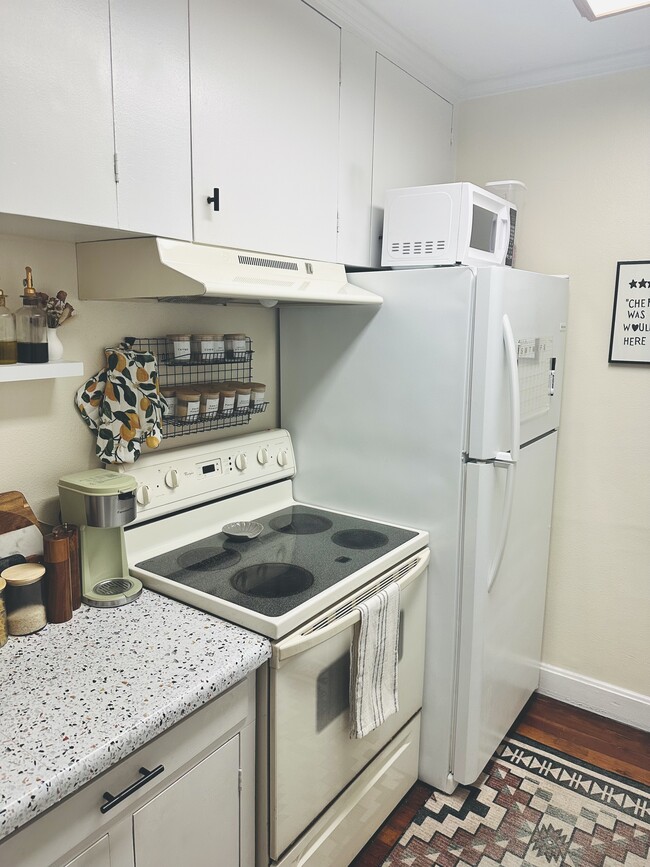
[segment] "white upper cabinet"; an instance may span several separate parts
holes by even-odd
[[[453,106],[429,88],[378,53],[376,63],[371,232],[371,266],[379,266],[381,261],[381,238],[383,227],[383,208],[385,191],[394,188],[449,182],[455,180],[451,146]]]
[[[336,257],[340,28],[298,0],[190,0],[190,44],[192,129],[194,240],[201,242],[301,257],[334,261]]]
[[[341,111],[337,261],[353,266],[374,267],[381,265],[381,240],[385,191],[390,188],[442,182],[454,180],[451,144],[452,126],[452,106],[432,90],[380,54],[370,44],[343,30],[341,65]]]
[[[105,226],[117,226],[117,210],[113,166],[113,134],[109,13],[108,0],[58,0],[55,4],[39,0],[3,1],[0,5],[0,212]]]
[[[349,265],[369,266],[370,262],[373,142],[374,130],[375,68],[375,49],[354,34],[344,29],[341,34],[341,71],[338,212],[337,261]]]
[[[192,240],[189,63],[188,0],[110,0],[118,217],[118,225],[121,229],[187,240]]]

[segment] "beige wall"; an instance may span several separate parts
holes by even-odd
[[[258,306],[217,306],[79,301],[77,295],[75,246],[71,243],[38,240],[0,235],[0,285],[9,296],[9,308],[14,311],[19,306],[25,265],[32,266],[36,288],[54,295],[61,288],[69,293],[69,298],[78,315],[60,327],[59,333],[65,348],[64,360],[83,361],[85,377],[0,384],[0,491],[18,490],[23,492],[39,519],[52,524],[58,520],[57,480],[63,474],[99,465],[94,455],[94,437],[81,419],[74,405],[74,393],[84,381],[103,366],[103,348],[118,344],[126,335],[156,337],[174,331],[246,332],[253,340],[253,379],[270,384],[267,395],[272,404],[267,412],[255,417],[251,424],[209,434],[165,440],[160,448],[180,446],[275,426],[277,421],[276,313]]]
[[[490,180],[519,179],[528,186],[518,242],[518,268],[570,275],[570,301],[566,379],[559,446],[543,658],[546,663],[626,689],[650,696],[650,404],[650,365],[607,365],[616,265],[619,260],[650,260],[650,69],[468,101],[459,107],[457,178],[482,184]]]

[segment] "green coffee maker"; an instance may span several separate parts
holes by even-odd
[[[58,484],[62,521],[79,526],[82,593],[82,599],[87,605],[95,607],[115,607],[134,601],[142,591],[142,583],[129,575],[123,527],[133,521],[137,516],[136,481],[132,476],[100,469],[92,469],[61,477]]]

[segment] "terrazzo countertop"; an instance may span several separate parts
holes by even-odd
[[[66,624],[51,624],[39,633],[9,640],[0,651],[0,840],[38,815],[237,682],[270,658],[270,643],[265,638],[145,589],[139,599],[126,606],[109,610],[82,606]]]

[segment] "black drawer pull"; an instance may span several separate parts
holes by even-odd
[[[164,771],[164,766],[160,765],[150,771],[145,768],[139,768],[139,774],[144,775],[122,791],[118,795],[114,796],[107,792],[103,793],[103,797],[107,803],[103,804],[100,808],[101,813],[105,813],[123,801],[155,777]]]
[[[219,211],[219,188],[213,188],[213,196],[207,198],[207,204],[213,204],[213,208],[214,212]]]

